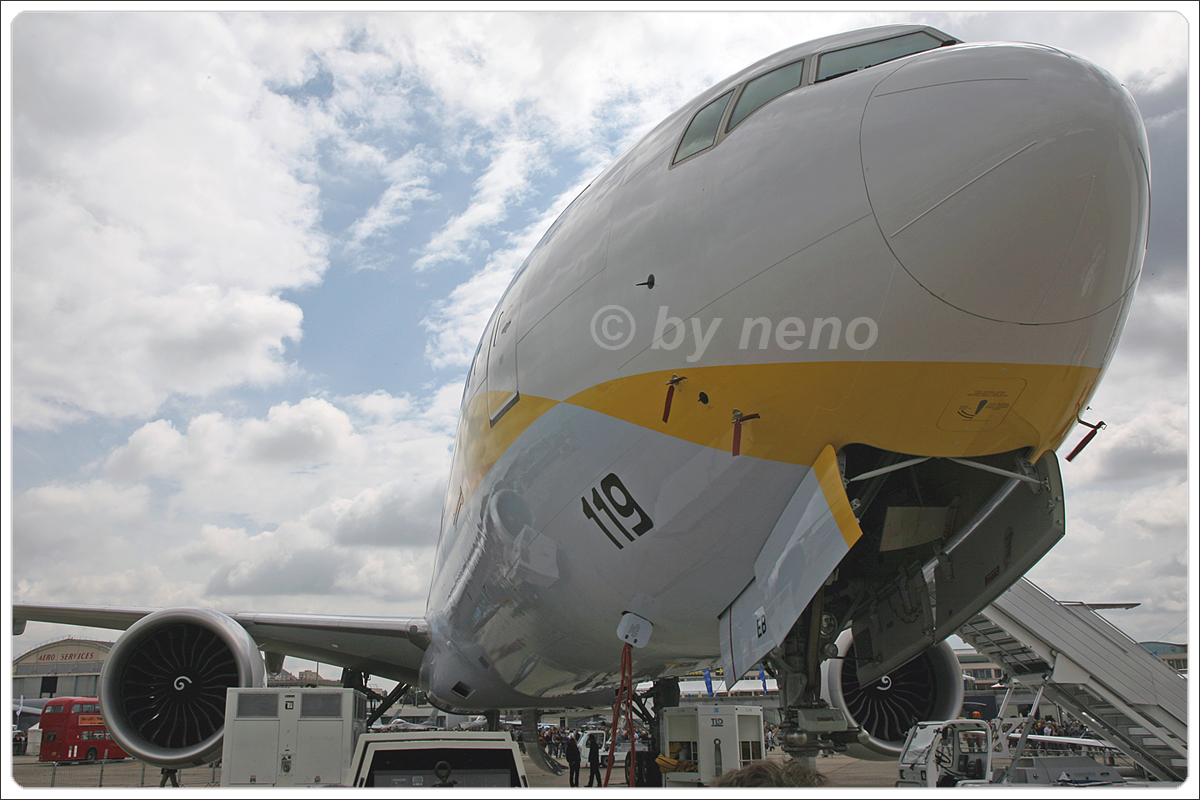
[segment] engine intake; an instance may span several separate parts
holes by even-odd
[[[176,768],[210,763],[221,756],[227,688],[265,686],[265,664],[252,638],[235,620],[214,610],[201,608],[163,609],[136,622],[120,637],[109,653],[100,676],[99,704],[107,726],[114,739],[134,757],[158,767]]]
[[[880,679],[864,685],[858,681],[852,633],[846,630],[837,641],[839,657],[826,662],[824,685],[830,704],[843,710],[851,724],[860,726],[867,737],[863,745],[851,745],[849,755],[868,760],[892,760],[898,758],[909,730],[918,721],[957,718],[961,713],[964,691],[959,662],[950,645],[944,641],[925,651]]]

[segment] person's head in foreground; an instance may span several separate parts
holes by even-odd
[[[828,785],[828,781],[823,775],[795,760],[775,761],[761,760],[752,762],[737,770],[726,773],[711,783],[712,787],[816,787]]]

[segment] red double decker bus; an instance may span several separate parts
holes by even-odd
[[[122,759],[130,757],[112,738],[103,721],[96,697],[62,697],[49,700],[42,709],[39,725],[42,731],[39,760],[45,762],[93,761],[112,759]]]

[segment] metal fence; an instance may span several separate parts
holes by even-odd
[[[30,757],[13,757],[13,781],[24,788],[125,787],[158,787],[164,776],[160,769],[132,759],[91,763],[72,763],[60,765],[49,762],[39,762]],[[177,778],[181,787],[214,787],[220,785],[221,767],[213,765],[178,770]],[[168,778],[166,785],[171,785]]]

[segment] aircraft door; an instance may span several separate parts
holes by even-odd
[[[515,298],[505,298],[501,303],[500,310],[490,335],[488,355],[487,391],[489,418],[492,425],[496,424],[502,415],[519,400],[517,381],[517,361],[516,344],[518,327],[516,321],[519,304]]]

